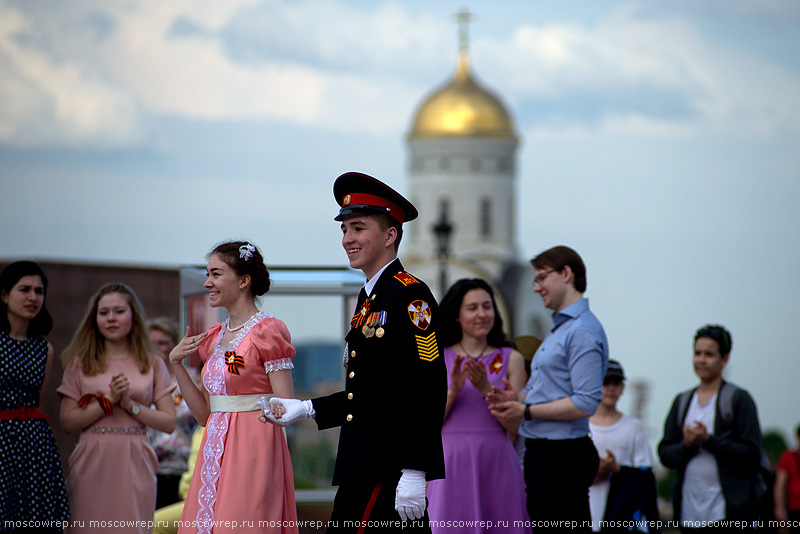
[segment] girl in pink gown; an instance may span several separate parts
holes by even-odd
[[[146,426],[164,432],[172,432],[175,425],[174,406],[171,393],[175,386],[162,359],[156,355],[145,326],[141,304],[133,291],[126,284],[112,283],[104,286],[92,297],[87,313],[62,357],[65,371],[58,391],[61,395],[61,425],[67,433],[81,431],[80,439],[69,459],[66,480],[71,512],[70,532],[151,532],[155,506],[157,458],[146,437]]]
[[[288,330],[282,321],[257,310],[254,299],[268,292],[270,281],[261,253],[248,242],[231,242],[218,245],[209,255],[207,288],[209,292],[211,307],[226,307],[230,319],[194,336],[187,327],[187,334],[170,354],[170,362],[185,399],[196,418],[206,429],[182,515],[180,533],[215,533],[253,531],[268,533],[298,533],[291,460],[282,428],[265,422],[257,403],[264,396],[294,397],[291,375],[295,353]],[[204,363],[201,388],[196,387],[181,361],[197,351]]]
[[[428,486],[429,512],[433,533],[472,532],[476,533],[495,532],[530,532],[526,509],[523,474],[513,443],[518,428],[504,428],[490,412],[484,398],[493,386],[505,389],[504,379],[518,392],[524,384],[524,361],[522,355],[510,347],[511,343],[504,331],[491,288],[483,279],[461,279],[452,286],[441,302],[442,324],[440,331],[448,373],[448,392],[442,436],[445,458],[446,479],[430,481]]]

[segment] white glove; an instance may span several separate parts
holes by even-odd
[[[426,505],[426,486],[425,473],[421,471],[410,469],[402,469],[402,475],[397,486],[395,504],[395,508],[403,521],[414,519],[421,519],[425,513]]]
[[[311,418],[315,418],[315,411],[311,400],[287,399],[275,397],[269,399],[262,397],[258,402],[259,407],[261,408],[265,417],[274,423],[280,426],[287,426],[298,420]],[[277,417],[273,415],[270,404],[276,404],[283,408],[284,412],[282,416]]]

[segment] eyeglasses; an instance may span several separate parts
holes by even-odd
[[[540,286],[550,273],[557,271],[557,269],[549,269],[551,270],[544,271],[536,275],[533,280],[534,286],[538,284]]]

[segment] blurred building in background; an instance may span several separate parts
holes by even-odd
[[[407,243],[400,249],[405,268],[426,281],[440,300],[449,285],[461,278],[485,278],[495,288],[506,326],[512,336],[533,335],[543,340],[552,323],[538,296],[532,292],[533,272],[528,260],[520,262],[517,245],[516,188],[518,136],[511,113],[498,96],[478,82],[470,64],[467,29],[470,14],[463,10],[457,15],[459,22],[459,47],[455,74],[443,86],[436,89],[422,100],[414,114],[407,138],[410,199],[420,212],[419,219],[409,225]]]

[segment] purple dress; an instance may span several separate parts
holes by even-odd
[[[430,481],[428,485],[429,513],[433,532],[476,532],[530,532],[529,519],[527,514],[523,475],[518,457],[506,431],[489,411],[481,395],[468,379],[455,401],[443,425],[442,434],[445,457],[446,479]],[[486,368],[489,383],[504,388],[501,378],[507,377],[511,349],[506,346],[480,358]],[[443,350],[448,371],[448,388],[450,385],[450,374],[456,354],[448,347]],[[468,521],[485,521],[483,525],[468,525]]]

